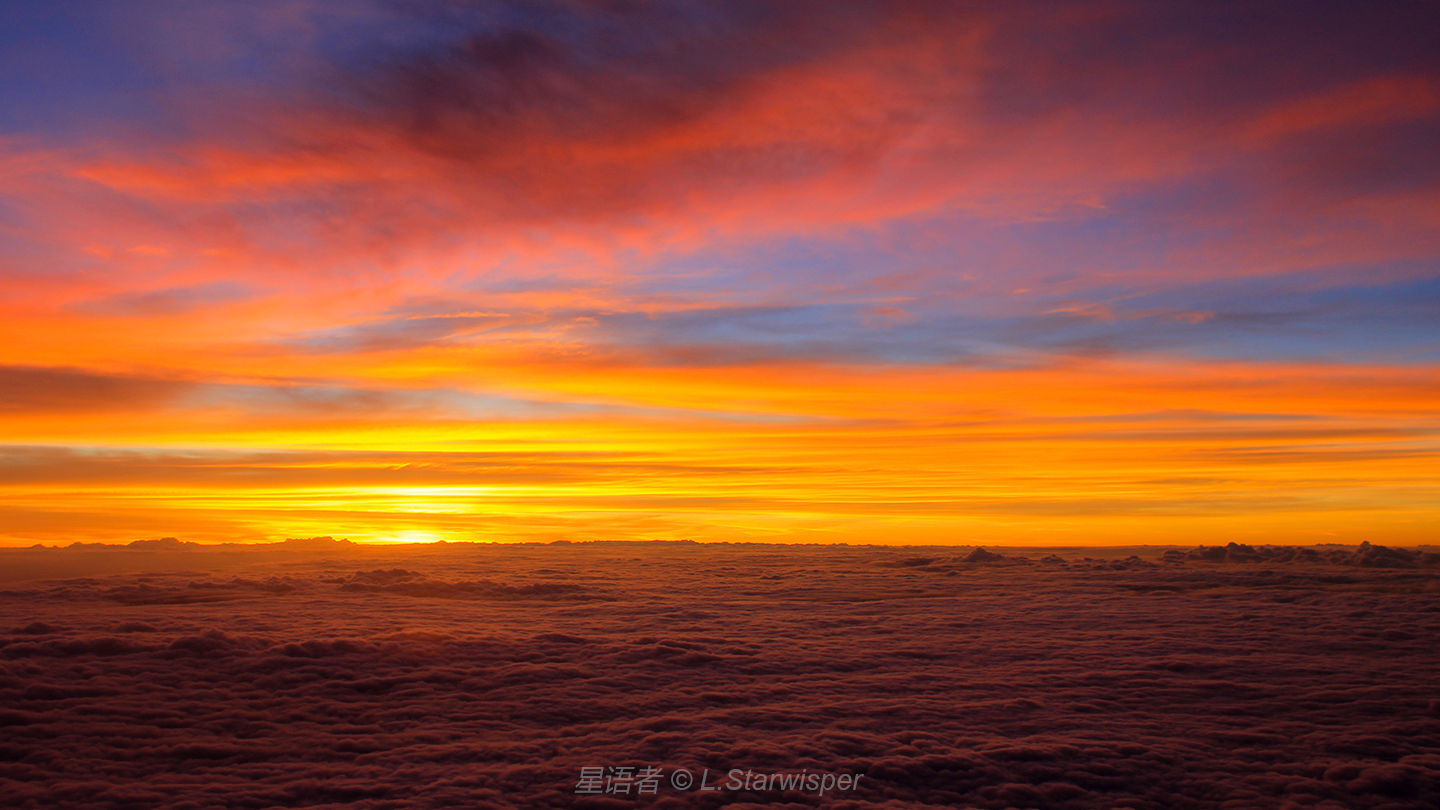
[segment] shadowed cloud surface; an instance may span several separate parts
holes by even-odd
[[[205,547],[158,540],[121,547],[7,550],[0,592],[0,802],[11,808],[356,807],[365,808],[717,806],[1061,808],[1431,808],[1440,798],[1440,695],[1435,686],[1440,554],[1375,547],[1252,548],[1037,550],[608,543],[537,546],[362,547],[325,540],[256,547]],[[664,768],[842,771],[866,774],[857,792],[681,791],[663,783],[655,797],[576,795],[581,767],[649,765]],[[60,558],[73,572],[58,579],[47,567]]]

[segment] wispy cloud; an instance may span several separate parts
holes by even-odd
[[[1041,525],[1042,504],[1116,503],[1089,525],[1106,535],[1129,500],[1201,498],[1232,517],[1279,491],[1269,526],[1294,533],[1326,500],[1276,477],[1276,468],[1349,453],[1375,483],[1335,501],[1412,504],[1412,469],[1433,440],[1440,207],[1440,69],[1423,6],[1141,4],[975,7],[952,3],[450,3],[439,5],[271,0],[246,11],[214,4],[95,10],[60,18],[29,8],[7,12],[0,134],[0,441],[77,452],[48,461],[45,497],[25,489],[48,526],[67,469],[101,490],[152,467],[140,456],[82,457],[109,447],[215,452],[544,453],[556,504],[670,532],[842,531],[830,490],[875,508],[853,532],[899,527],[928,538],[946,531],[938,511],[909,525],[898,491],[952,487],[950,518],[1023,533]],[[290,482],[292,495],[246,511],[247,527],[307,502],[306,488],[381,486],[338,461],[326,471],[260,464],[234,480]],[[395,474],[413,486],[464,487],[460,455]],[[644,457],[624,491],[607,491],[619,469],[574,461],[579,451]],[[1119,430],[1112,419],[1136,413],[1190,413],[1165,430]],[[1217,427],[1198,413],[1285,414],[1262,427]],[[1187,479],[1235,481],[1224,493],[1183,492],[1148,482]],[[167,466],[164,488],[218,472]],[[1124,496],[1089,487],[1097,469],[1115,471]],[[705,469],[738,470],[721,493]],[[770,499],[735,494],[744,486],[786,490]]]

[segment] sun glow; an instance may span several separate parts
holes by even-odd
[[[805,37],[745,36],[754,15],[716,3],[714,27],[642,4],[559,4],[467,28],[445,12],[426,22],[377,10],[344,36],[321,2],[265,24],[298,27],[283,59],[205,14],[190,21],[205,48],[175,41],[168,20],[72,35],[73,69],[57,73],[40,52],[16,52],[0,123],[0,545],[177,536],[209,542],[334,535],[366,542],[594,538],[926,543],[1119,543],[1206,540],[1422,543],[1440,516],[1440,381],[1437,151],[1413,148],[1440,118],[1430,47],[1409,67],[1388,51],[1379,73],[1290,40],[1221,60],[1198,30],[1158,72],[1117,70],[1111,32],[1146,24],[1138,5],[1037,31],[1006,4],[862,4],[873,26],[848,13],[807,20]],[[678,39],[592,35],[673,25]],[[30,40],[47,42],[64,28],[38,11]],[[1268,65],[1287,78],[1232,92]],[[89,75],[120,94],[64,85]],[[515,59],[510,42],[535,43],[535,54]],[[1047,37],[1079,37],[1051,52]]]
[[[419,530],[401,531],[387,538],[379,538],[372,542],[408,544],[426,544],[440,542],[449,539],[438,532]]]

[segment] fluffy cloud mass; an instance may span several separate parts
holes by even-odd
[[[612,544],[379,548],[320,542],[257,547],[198,547],[152,541],[127,548],[5,550],[0,637],[0,798],[7,807],[358,807],[362,808],[718,806],[731,802],[803,807],[1149,808],[1262,807],[1426,808],[1440,800],[1440,702],[1433,684],[1437,555],[1326,546],[1281,560],[1280,549],[1240,547],[1154,552],[1065,550],[1049,556],[982,549]],[[654,798],[576,794],[582,768],[607,767],[864,773],[859,790],[816,797],[793,791],[686,792],[663,784]]]

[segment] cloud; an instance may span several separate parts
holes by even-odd
[[[949,3],[605,4],[546,2],[351,7],[301,3],[265,15],[270,28],[204,8],[184,15],[195,43],[146,42],[168,69],[170,109],[134,124],[142,131],[81,150],[47,150],[49,183],[37,180],[35,158],[15,159],[31,179],[16,189],[43,220],[69,194],[68,231],[98,215],[86,241],[115,241],[118,252],[179,241],[177,259],[207,249],[256,254],[299,274],[404,257],[448,243],[478,240],[497,250],[567,245],[603,261],[626,251],[647,253],[805,233],[827,234],[961,212],[1006,223],[1132,218],[1128,199],[1166,194],[1169,220],[1230,210],[1224,230],[1276,213],[1275,197],[1309,197],[1311,212],[1383,192],[1375,161],[1430,177],[1420,150],[1369,150],[1374,137],[1434,120],[1432,58],[1415,8],[1360,9],[1333,3],[1306,10],[1303,26],[1285,3],[1223,12],[1201,4],[1057,10],[1024,3],[988,10]],[[287,57],[221,82],[213,69],[267,35]],[[1291,135],[1349,131],[1320,162]],[[1401,246],[1356,232],[1340,240],[1374,250]],[[1301,215],[1282,222],[1318,238],[1320,224]],[[189,67],[198,80],[188,87],[177,73]],[[1330,183],[1348,172],[1360,187]]]
[[[1288,563],[1324,563],[1375,568],[1416,569],[1440,567],[1440,554],[1418,550],[1389,548],[1364,542],[1354,552],[1347,549],[1329,549],[1321,550],[1291,547],[1262,546],[1258,548],[1232,542],[1226,546],[1202,547],[1188,551],[1173,550],[1165,553],[1162,558],[1168,562],[1202,561],[1213,562],[1242,563],[1279,562]]]
[[[16,628],[0,635],[1,795],[9,806],[258,806],[372,802],[395,806],[598,806],[575,791],[582,767],[710,768],[712,778],[733,768],[862,772],[861,789],[828,797],[835,806],[1108,807],[1162,808],[1190,801],[1257,805],[1275,800],[1363,808],[1430,808],[1440,796],[1435,707],[1427,676],[1434,668],[1433,572],[1331,564],[1322,558],[1357,550],[1317,547],[1322,561],[1150,562],[1127,550],[1068,549],[1029,564],[1013,562],[1024,550],[925,549],[919,565],[914,549],[603,543],[559,546],[447,546],[294,550],[217,548],[183,552],[185,562],[67,582],[10,584],[0,601]],[[226,601],[117,602],[105,593],[227,593]],[[510,592],[457,600],[432,588],[471,581],[470,570]],[[726,801],[814,803],[799,792],[745,791],[714,794]],[[661,785],[657,798],[679,806],[701,805],[710,797]],[[8,570],[29,565],[36,552],[4,549]],[[135,556],[130,551],[42,551],[51,556]],[[543,597],[539,589],[560,585],[571,591]],[[274,580],[289,588],[240,587]]]
[[[1250,136],[1259,140],[1269,140],[1350,125],[1374,127],[1410,119],[1430,117],[1440,105],[1440,91],[1430,76],[1403,77],[1387,76],[1376,79],[1344,85],[1321,95],[1300,100],[1270,111],[1250,125]]]
[[[94,373],[77,369],[0,366],[0,388],[6,392],[0,399],[0,411],[13,413],[86,410],[99,411],[164,405],[173,402],[193,390],[194,382]]]
[[[412,4],[278,0],[246,13],[198,4],[64,16],[15,12],[0,102],[0,255],[0,378],[8,395],[0,441],[39,448],[6,457],[7,543],[55,539],[66,527],[111,539],[190,530],[207,537],[421,532],[536,537],[585,528],[662,536],[838,538],[843,529],[934,540],[956,532],[1039,535],[1058,513],[1092,503],[1107,513],[1057,530],[1130,537],[1122,513],[1263,504],[1263,527],[1228,514],[1228,530],[1298,533],[1334,520],[1347,539],[1414,540],[1432,487],[1414,471],[1433,450],[1434,259],[1437,254],[1436,61],[1423,6],[1140,4],[1063,8],[1033,4],[581,2]],[[1197,413],[1292,414],[1294,424],[1224,431]],[[1160,429],[1121,429],[1115,416],[1191,412]],[[508,469],[465,456],[476,448],[536,454]],[[472,489],[411,499],[375,491],[389,484]],[[1031,495],[1029,506],[983,496],[1001,488]],[[1164,524],[1197,543],[1201,530],[1179,521]],[[1392,523],[1362,524],[1365,502]],[[575,449],[613,454],[601,462],[575,460]],[[266,475],[292,489],[261,494]],[[222,505],[215,488],[245,490]]]
[[[245,300],[255,294],[248,286],[232,282],[214,282],[199,285],[143,291],[129,291],[115,294],[85,305],[84,310],[98,314],[140,318],[172,315],[186,313],[199,308]]]

